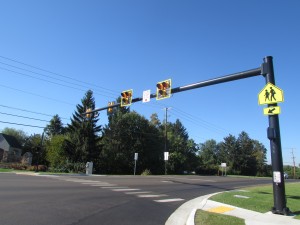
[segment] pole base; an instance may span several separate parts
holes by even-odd
[[[274,207],[273,206],[271,210],[273,214],[277,214],[284,215],[288,216],[292,214],[292,213],[289,209],[288,207],[284,208],[281,210],[279,210]]]

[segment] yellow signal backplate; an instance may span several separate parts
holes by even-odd
[[[171,79],[168,79],[157,83],[156,88],[157,86],[156,93],[156,99],[159,100],[171,97]]]

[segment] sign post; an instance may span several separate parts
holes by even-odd
[[[138,153],[135,153],[134,156],[135,165],[134,166],[134,175],[136,175],[136,163],[138,159]]]
[[[227,164],[225,163],[221,163],[222,171],[222,177],[223,175],[223,171],[225,167],[225,177],[226,175],[226,170]]]
[[[280,131],[279,120],[278,114],[268,114],[269,124],[267,131],[267,136],[270,141],[271,159],[272,163],[273,179],[273,190],[274,206],[271,211],[275,214],[281,214],[288,215],[290,212],[286,205],[285,190],[284,180],[282,152]],[[268,108],[275,110],[277,106],[277,102],[283,102],[283,91],[275,86],[275,81],[273,63],[273,58],[270,56],[264,58],[264,62],[262,65],[262,73],[266,81],[266,85],[259,95],[259,104],[268,104]]]
[[[167,173],[167,163],[169,156],[169,152],[164,152],[165,168],[165,176]]]

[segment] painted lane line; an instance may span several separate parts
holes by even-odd
[[[112,191],[120,191],[118,192],[125,191],[123,192],[130,191],[137,191],[141,189],[112,189]]]
[[[100,188],[107,189],[116,189],[129,188],[127,187],[117,187],[117,185],[111,185],[109,186],[102,187]]]
[[[152,192],[146,191],[141,191],[139,192],[125,192],[125,194],[133,194],[131,195],[140,194],[148,194]]]
[[[155,202],[164,203],[171,202],[184,201],[184,199],[179,198],[175,198],[173,199],[168,199],[154,200]]]
[[[144,195],[137,195],[138,197],[143,198],[155,198],[168,196],[164,194],[158,195],[150,194],[146,195],[148,194]]]
[[[109,187],[107,186],[112,187],[115,185],[111,184],[107,183],[108,184],[94,184],[90,186],[97,187]]]
[[[100,181],[93,181],[85,180],[80,181],[83,183],[92,183],[90,184],[95,183],[103,183]]]

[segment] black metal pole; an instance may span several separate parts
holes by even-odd
[[[171,89],[171,93],[176,93],[189,90],[203,87],[218,84],[236,80],[248,78],[261,75],[261,67],[257,68],[232,74],[204,81],[179,87],[178,87]],[[100,108],[95,109],[91,111],[83,113],[82,115],[85,115],[89,113],[92,113],[108,109],[109,108],[120,107],[121,105],[120,103],[116,103],[116,104]],[[132,98],[132,103],[138,102],[143,100],[143,98],[142,97],[138,97],[133,99]],[[154,98],[156,97],[156,93],[150,95],[150,98]]]
[[[271,159],[272,163],[273,179],[273,188],[274,206],[271,211],[276,214],[282,214],[287,215],[289,214],[289,210],[286,206],[285,190],[285,186],[283,170],[283,163],[282,154],[281,139],[280,132],[279,119],[278,115],[269,115],[269,120],[268,137],[270,141]],[[266,83],[270,83],[275,85],[275,80],[273,64],[273,59],[270,55],[264,58],[264,63],[262,67],[262,72],[265,77]],[[277,102],[276,104],[271,104],[267,107],[272,107],[277,106]]]
[[[167,148],[167,139],[168,141],[167,134],[167,120],[168,114],[167,116],[168,110],[167,106],[165,109],[165,143],[164,152],[167,152],[168,151]],[[167,175],[167,160],[165,160],[165,175]],[[167,153],[163,153],[165,154]]]

